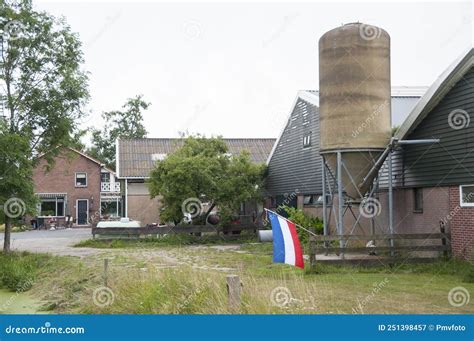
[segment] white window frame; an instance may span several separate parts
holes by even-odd
[[[460,207],[474,207],[474,203],[463,203],[463,190],[462,192],[463,187],[474,187],[474,184],[468,184],[466,185],[460,185],[459,188],[459,195]]]
[[[118,217],[119,218],[123,216],[123,206],[122,198],[120,197],[113,197],[115,198],[107,199],[108,200],[101,198],[100,201],[100,211],[99,209],[100,218],[104,217],[103,216],[102,211],[102,203],[107,202],[115,202],[117,206],[117,210],[119,211],[117,216],[112,216],[116,218]],[[119,209],[120,207],[120,211]]]
[[[101,172],[101,180],[100,178],[101,183],[111,183],[112,181],[112,176],[110,172]],[[107,182],[102,181],[102,176],[103,174],[107,174],[109,178],[109,181]],[[87,181],[87,174],[86,176],[86,183]]]
[[[88,176],[87,172],[77,172],[76,171],[74,180],[75,184],[74,184],[76,188],[86,188],[88,185]],[[77,175],[79,174],[85,174],[85,176],[86,184],[84,185],[78,185],[77,179]]]
[[[310,133],[305,133],[303,136],[303,148],[310,148],[312,145],[312,132],[308,132]]]

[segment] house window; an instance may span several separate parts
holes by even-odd
[[[316,195],[312,194],[314,195],[305,195],[303,198],[303,205],[321,205],[323,204],[321,195]]]
[[[460,206],[463,207],[474,207],[474,185],[461,185],[460,188]]]
[[[83,172],[81,172],[75,174],[75,187],[87,187],[87,173]]]
[[[110,198],[106,199],[101,199],[101,217],[112,217],[116,218],[122,216],[122,202],[120,198]]]
[[[41,199],[40,206],[40,216],[44,216],[43,217],[47,216],[64,217],[64,211],[65,205],[64,198],[43,198],[45,199]]]
[[[101,182],[104,183],[110,183],[110,173],[101,173]]]
[[[303,148],[310,147],[311,145],[311,132],[310,132],[306,134],[305,134],[303,138]]]
[[[413,190],[414,202],[414,206],[413,211],[417,213],[422,213],[423,211],[423,189],[421,188],[414,188]]]
[[[314,200],[314,196],[310,195],[305,195],[303,198],[303,204],[306,205],[312,205]]]
[[[324,204],[323,199],[323,195],[318,195],[316,201],[315,199],[315,204],[318,205],[322,205]],[[331,201],[331,196],[328,194],[326,194],[326,204],[329,205],[330,205]]]

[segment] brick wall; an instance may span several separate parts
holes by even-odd
[[[452,250],[454,255],[460,258],[469,259],[473,259],[474,229],[474,207],[461,207],[460,203],[459,186],[449,187],[449,199],[451,212],[452,212],[450,220]]]
[[[429,187],[423,188],[423,212],[414,212],[414,194],[412,188],[394,189],[394,233],[440,233],[440,221],[445,222],[446,231],[451,233],[452,252],[454,256],[466,259],[472,259],[474,255],[474,207],[460,207],[459,186],[445,187]],[[378,198],[381,204],[380,214],[376,219],[377,223],[375,233],[388,233],[388,192],[380,192]],[[322,208],[318,206],[303,206],[302,199],[298,196],[298,206],[311,215],[322,217]],[[357,234],[370,234],[370,223],[368,219],[362,218],[360,222],[363,228],[357,227],[353,233]],[[346,233],[353,226],[354,218],[347,213],[344,219]],[[336,233],[334,216],[331,220],[330,230],[332,234]],[[440,240],[423,241],[423,245],[432,244],[439,244]],[[353,205],[354,213],[358,215],[358,205]],[[409,244],[419,243],[419,241],[405,241]],[[428,256],[425,251],[422,256]]]
[[[128,183],[127,190],[128,195],[127,202],[128,206],[127,213],[129,218],[131,219],[140,221],[142,226],[149,224],[156,223],[160,223],[159,206],[159,199],[155,198],[151,199],[149,193],[148,188],[146,184],[142,182],[138,182],[134,183]]]
[[[100,174],[101,170],[100,165],[81,155],[73,152],[63,152],[55,158],[55,162],[51,170],[47,171],[45,168],[47,164],[46,160],[41,160],[35,168],[33,172],[34,189],[35,193],[67,193],[67,200],[65,214],[70,214],[76,223],[76,199],[89,199],[89,217],[98,217],[100,209]],[[87,172],[87,187],[75,187],[75,172]]]
[[[393,210],[394,216],[394,233],[417,233],[440,232],[440,220],[444,219],[448,216],[450,211],[449,196],[449,187],[427,187],[421,189],[423,194],[423,212],[414,212],[414,191],[412,188],[398,189],[394,190],[393,194],[394,202]],[[379,197],[382,208],[380,217],[379,217],[381,224],[388,225],[388,192],[382,192]]]

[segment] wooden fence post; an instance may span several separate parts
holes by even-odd
[[[234,310],[240,308],[241,302],[241,295],[242,289],[240,280],[239,276],[235,275],[227,275],[226,277],[228,296],[228,303],[230,308]]]
[[[445,223],[441,221],[440,228],[440,232],[444,235],[445,233]],[[446,247],[447,245],[447,239],[443,236],[441,240],[443,246]],[[443,252],[443,256],[446,257],[449,255],[448,250],[444,250]]]
[[[106,258],[104,260],[104,271],[103,275],[104,285],[106,287],[108,287],[108,270],[109,260],[110,259]]]
[[[310,266],[311,268],[315,266],[316,260],[315,246],[316,246],[315,238],[314,237],[310,235],[309,240],[309,254]]]

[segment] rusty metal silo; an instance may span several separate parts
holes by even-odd
[[[324,34],[319,42],[320,112],[320,151],[329,167],[336,173],[338,152],[342,162],[341,173],[343,190],[350,197],[355,199],[363,197],[371,185],[376,172],[369,176],[369,172],[390,141],[391,133],[390,37],[387,32],[380,28],[359,23],[351,23],[332,30]]]

